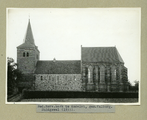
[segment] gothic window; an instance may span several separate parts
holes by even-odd
[[[29,57],[29,53],[27,51],[27,57]]]
[[[88,83],[90,83],[91,73],[89,67],[88,70]]]
[[[25,52],[23,52],[23,57],[25,57]]]
[[[96,68],[94,68],[93,71],[93,80],[97,79],[96,78]]]
[[[116,68],[114,71],[114,75],[116,76]]]
[[[88,77],[90,80],[90,69],[88,69]]]
[[[114,76],[116,79],[116,68],[114,71]]]

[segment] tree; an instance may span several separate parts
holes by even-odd
[[[12,95],[14,92],[15,88],[17,88],[18,82],[19,80],[23,78],[23,76],[21,72],[17,69],[17,64],[15,63],[13,58],[9,58],[8,56],[7,61],[7,93],[8,95]]]

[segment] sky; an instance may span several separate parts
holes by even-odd
[[[81,60],[81,45],[84,47],[116,47],[121,56],[125,63],[124,65],[128,68],[128,78],[133,84],[133,81],[138,80],[140,81],[140,52],[141,30],[141,8],[16,8],[8,8],[7,11],[7,57],[12,57],[17,63],[17,51],[16,47],[23,43],[26,32],[29,18],[30,20],[33,34],[36,46],[38,46],[40,53],[40,60],[53,60],[54,57],[57,60]]]

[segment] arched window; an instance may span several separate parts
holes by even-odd
[[[104,66],[100,66],[100,82],[105,82],[105,67]]]
[[[29,57],[29,53],[27,51],[27,57]]]
[[[25,57],[25,52],[23,52],[23,57]]]

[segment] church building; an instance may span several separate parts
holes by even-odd
[[[44,61],[46,60],[40,60],[40,52],[38,48],[35,44],[35,39],[34,41],[31,25],[29,20],[24,41],[24,43],[23,43],[17,47],[17,60],[18,68],[23,74],[24,75],[24,79],[19,83],[19,87],[37,91],[77,91],[104,92],[123,92],[128,90],[128,84],[127,69],[124,65],[124,62],[119,53],[116,47],[82,47],[81,45],[81,60],[55,60],[57,59],[50,60]]]

